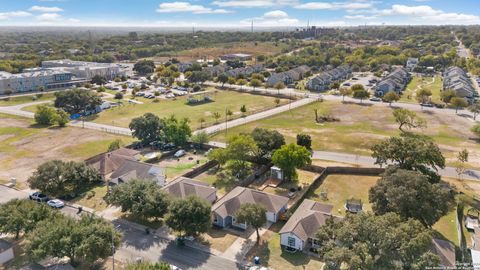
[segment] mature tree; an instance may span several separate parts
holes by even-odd
[[[103,85],[107,83],[107,82],[106,78],[100,75],[95,75],[91,80],[91,82],[92,84]]]
[[[61,197],[76,196],[76,195],[80,188],[96,183],[102,180],[100,173],[95,169],[86,165],[84,162],[74,162],[72,161],[66,162],[59,160],[51,160],[53,161],[48,161],[40,165],[28,180],[29,186],[32,189],[37,189],[47,195],[55,197]]]
[[[308,149],[311,149],[312,140],[310,135],[303,133],[298,133],[296,137],[296,141],[297,145],[303,146]]]
[[[364,90],[365,90],[364,86],[361,84],[355,84],[351,86],[351,90],[355,92],[355,91]]]
[[[422,88],[416,91],[416,97],[418,102],[422,104],[428,103],[430,100],[431,95],[432,97],[432,92],[428,89]]]
[[[209,160],[213,160],[217,162],[219,168],[225,164],[226,164],[229,159],[229,153],[227,149],[221,148],[217,148],[212,150],[208,153],[208,158]]]
[[[123,94],[121,92],[117,92],[116,94],[115,92],[114,98],[118,100],[122,100],[123,98]]]
[[[363,99],[367,98],[371,95],[370,94],[367,90],[358,89],[360,90],[354,90],[353,93],[353,97],[361,100],[362,103],[363,101]]]
[[[204,131],[200,131],[191,136],[191,140],[194,144],[199,145],[205,144],[208,143],[209,139],[209,137],[208,133]]]
[[[259,73],[255,73],[251,74],[251,79],[255,79],[259,81],[260,83],[264,81],[265,79],[264,75]]]
[[[57,123],[60,127],[64,127],[69,121],[69,116],[67,112],[66,112],[62,109],[57,109],[56,113],[57,113],[56,121]]]
[[[255,90],[255,88],[261,86],[262,84],[262,82],[260,80],[256,79],[252,79],[250,82],[250,86],[254,88],[252,89]]]
[[[285,144],[285,140],[282,134],[275,130],[270,130],[256,127],[252,132],[251,135],[257,146],[258,146],[259,152],[258,156],[271,156],[271,154]]]
[[[153,181],[143,180],[138,180],[134,179],[125,183],[114,186],[106,198],[106,201],[110,204],[121,207],[121,212],[129,212],[138,217],[144,219],[153,218],[157,219],[163,217],[166,213],[170,198],[167,193],[165,193],[157,183]]]
[[[15,239],[17,239],[21,233],[27,233],[33,230],[39,221],[52,218],[56,214],[47,205],[28,200],[13,199],[4,204],[0,204],[0,234],[11,234],[15,235]]]
[[[241,86],[241,89],[243,89],[243,86],[247,84],[247,81],[244,79],[238,79],[236,83],[236,84]]]
[[[58,117],[57,110],[54,108],[49,106],[43,105],[37,105],[37,110],[34,115],[35,122],[40,125],[50,126],[51,125],[55,124],[55,122],[57,122]]]
[[[353,92],[351,88],[347,88],[343,87],[345,88],[340,88],[339,91],[342,96],[342,101],[346,100],[345,99],[345,96],[350,96]]]
[[[54,93],[55,97],[54,106],[57,108],[61,108],[65,111],[70,114],[83,113],[87,111],[94,110],[96,109],[96,107],[102,104],[102,100],[95,92],[86,90],[78,89],[73,89],[71,90],[62,91]]]
[[[226,150],[228,151],[229,160],[233,160],[248,161],[254,154],[259,152],[258,146],[252,136],[245,134],[237,134],[239,135],[234,135],[228,138]]]
[[[391,137],[379,143],[372,147],[373,152],[372,156],[376,159],[375,164],[383,165],[394,164],[398,165],[402,169],[411,170],[415,170],[429,176],[431,182],[438,182],[440,177],[436,172],[438,167],[443,169],[445,166],[445,160],[437,144],[430,138],[426,136],[410,134],[403,134],[398,137]]]
[[[224,86],[224,84],[228,82],[228,76],[224,73],[223,73],[218,76],[218,80],[221,84],[222,82],[222,89]]]
[[[464,108],[468,106],[468,102],[463,98],[457,97],[455,97],[451,99],[450,104],[455,108],[455,112],[458,113],[458,111],[460,108]]]
[[[107,151],[110,152],[114,151],[120,148],[123,144],[122,140],[118,139],[117,139],[113,141],[109,144]]]
[[[416,219],[426,226],[430,227],[448,212],[450,203],[453,199],[447,190],[441,187],[440,184],[431,184],[427,176],[415,171],[400,169],[394,166],[390,166],[385,172],[377,183],[369,190],[369,200],[372,205],[373,212],[378,215],[382,215],[388,212],[395,212],[405,219],[410,218]]]
[[[149,60],[142,60],[134,64],[133,70],[137,72],[137,73],[141,75],[145,75],[153,73],[155,70],[155,65],[153,61]]]
[[[165,221],[168,226],[182,235],[193,236],[206,232],[211,225],[211,207],[209,203],[203,199],[195,196],[189,196],[189,197],[172,201],[168,209],[168,213],[165,219]]]
[[[468,107],[468,110],[473,113],[473,119],[476,120],[477,115],[480,114],[480,101],[477,101],[472,104],[472,105]]]
[[[400,97],[396,92],[392,91],[391,91],[387,93],[381,98],[384,100],[384,101],[389,103],[389,105],[390,107],[392,103],[397,101],[401,98]]]
[[[164,125],[162,132],[162,134],[166,141],[174,143],[178,146],[182,146],[186,144],[192,133],[191,129],[189,125],[189,121],[187,117],[180,120],[173,115],[169,117],[163,119]]]
[[[395,121],[399,124],[399,128],[402,132],[403,131],[402,127],[406,127],[407,129],[418,128],[422,128],[426,126],[426,121],[422,118],[416,115],[416,113],[407,109],[403,108],[398,108],[393,111],[393,115],[395,119]]]
[[[286,179],[291,181],[296,180],[297,176],[296,169],[302,167],[311,163],[311,154],[304,146],[300,146],[296,144],[290,143],[292,144],[284,145],[279,149],[275,151],[272,157],[272,161],[274,165],[280,168],[283,172]]]
[[[266,210],[264,206],[259,204],[251,203],[246,203],[241,205],[239,209],[236,213],[236,218],[238,223],[244,223],[251,226],[256,230],[257,238],[257,244],[260,240],[259,229],[265,225],[267,221],[266,216]]]
[[[211,79],[211,74],[205,71],[194,71],[188,79],[190,82],[195,83],[202,83],[206,81]]]
[[[379,216],[369,214],[347,215],[344,219],[336,221],[328,219],[326,225],[322,226],[316,236],[322,261],[326,264],[324,270],[357,269],[372,270],[403,269],[416,269],[412,267],[421,263],[422,266],[435,267],[439,265],[440,259],[430,252],[432,241],[431,232],[418,221],[411,219],[403,221],[401,217],[394,213],[389,213]]]
[[[277,94],[281,93],[280,92],[280,90],[284,89],[286,87],[284,83],[282,82],[277,82],[274,86],[275,89],[277,89]]]
[[[447,104],[449,104],[450,103],[452,98],[457,97],[456,92],[454,90],[448,89],[450,90],[445,90],[440,93],[441,99],[441,100]]]
[[[126,266],[125,270],[170,270],[172,269],[168,263],[164,262],[154,262],[156,263],[148,262],[140,262],[138,263],[130,264]]]
[[[142,141],[142,143],[147,144],[151,142],[160,140],[161,136],[161,132],[164,127],[165,123],[157,116],[151,113],[146,113],[142,116],[138,117],[132,119],[129,125],[130,130],[132,130],[132,136]]]
[[[236,83],[236,79],[233,77],[228,77],[227,83],[231,85],[234,85]]]
[[[65,256],[69,258],[72,264],[75,265],[80,261],[91,264],[98,260],[112,255],[112,244],[116,247],[120,246],[121,238],[121,234],[114,229],[112,224],[104,219],[88,215],[82,215],[80,219],[76,219],[72,217],[63,215],[59,215],[52,219],[47,219],[38,223],[34,230],[28,234],[26,239],[27,243],[26,248],[26,252],[31,259],[39,260],[49,256],[61,258]]]
[[[480,138],[480,124],[478,124],[474,125],[471,129],[471,130],[476,136]]]

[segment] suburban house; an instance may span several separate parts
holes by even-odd
[[[443,90],[448,90],[450,89],[455,91],[458,97],[470,99],[477,95],[477,93],[474,87],[472,82],[465,71],[458,67],[455,66],[447,68],[443,74],[444,81],[443,79]]]
[[[255,66],[250,66],[239,68],[232,69],[225,72],[226,75],[230,77],[236,78],[240,75],[248,76],[254,73],[257,73],[262,71],[263,70],[263,66],[261,65],[253,65]]]
[[[453,270],[456,265],[456,261],[455,248],[454,244],[449,241],[433,238],[432,241],[432,245],[431,249],[433,253],[437,255],[441,260],[441,266],[446,267],[452,267]]]
[[[202,70],[208,73],[210,76],[215,77],[216,77],[221,74],[225,73],[228,69],[229,67],[226,65],[225,65],[219,64],[221,65],[212,66],[203,68]]]
[[[249,203],[259,204],[265,207],[267,211],[266,215],[267,217],[267,222],[271,222],[273,223],[277,222],[280,216],[287,210],[288,198],[286,197],[271,194],[256,190],[243,187],[236,187],[231,191],[215,203],[212,207],[212,212],[213,224],[220,227],[228,227],[230,226],[246,230],[247,226],[245,223],[237,223],[235,215],[240,208],[242,204]]]
[[[286,85],[292,84],[296,81],[303,79],[306,74],[306,73],[310,71],[310,67],[306,66],[307,65],[304,65],[297,67],[284,72],[276,73],[271,75],[266,82],[267,86],[273,86],[279,82],[283,82]]]
[[[0,266],[11,260],[15,257],[13,249],[13,244],[9,242],[2,239],[0,239]]]
[[[127,182],[134,179],[150,180],[155,182],[161,186],[165,185],[166,175],[165,169],[159,166],[134,160],[125,160],[110,176],[109,184],[119,184]]]
[[[309,80],[306,85],[307,89],[315,91],[324,91],[329,89],[330,85],[334,82],[340,82],[345,80],[351,77],[352,71],[349,66],[344,65],[327,71],[323,72],[317,76]]]
[[[165,191],[175,197],[180,198],[185,198],[192,195],[199,197],[207,201],[212,204],[214,203],[217,198],[216,192],[216,188],[210,186],[206,183],[199,181],[194,180],[190,178],[182,177],[178,177],[163,187]]]
[[[480,265],[480,229],[479,227],[475,227],[477,228],[474,228],[474,234],[472,237],[472,246],[470,250],[471,252],[472,261],[473,265]]]
[[[102,153],[85,160],[86,164],[96,169],[100,172],[103,177],[107,176],[117,169],[127,160],[136,160],[136,156],[140,153],[139,151],[126,148],[122,148],[109,152]]]
[[[333,218],[340,221],[340,217],[333,216],[331,213],[333,206],[324,204],[307,199],[305,199],[286,223],[279,232],[281,238],[280,242],[282,246],[293,248],[299,250],[304,250],[315,246],[315,236],[319,228],[324,225],[329,218]]]
[[[408,58],[407,62],[406,63],[406,69],[410,72],[412,72],[417,66],[419,62],[419,59],[417,58]]]
[[[387,93],[392,91],[400,94],[405,88],[409,81],[410,81],[411,77],[409,73],[406,69],[402,67],[398,67],[393,71],[386,76],[377,84],[376,88],[376,96],[383,96]]]

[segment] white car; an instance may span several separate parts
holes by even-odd
[[[53,208],[61,208],[65,206],[64,202],[58,199],[52,199],[47,202],[47,204]]]
[[[184,156],[186,154],[185,150],[179,150],[173,155],[177,158]]]

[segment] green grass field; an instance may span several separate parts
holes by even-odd
[[[46,94],[41,94],[41,97],[37,98],[33,95],[24,96],[20,96],[16,97],[14,96],[6,98],[0,98],[0,106],[12,106],[31,102],[40,101],[53,100],[54,96],[54,93],[44,93]]]
[[[409,103],[418,103],[415,94],[416,91],[422,88],[432,91],[431,101],[435,103],[441,103],[440,94],[442,87],[442,80],[441,76],[429,77],[423,77],[414,76],[406,88],[401,96],[400,102]]]
[[[237,118],[241,117],[240,106],[245,105],[247,109],[247,114],[251,114],[271,108],[275,107],[275,98],[236,92],[232,91],[217,91],[210,92],[215,101],[196,105],[186,105],[187,97],[181,97],[174,100],[160,100],[160,102],[156,103],[149,99],[139,98],[138,100],[145,104],[127,104],[123,106],[107,110],[93,117],[92,122],[127,127],[132,119],[148,112],[153,113],[160,117],[167,117],[174,114],[178,118],[186,117],[190,119],[192,128],[196,129],[203,125],[204,127],[217,123],[213,115],[216,112],[221,113],[221,118],[217,120],[221,122],[225,121],[225,110],[232,110],[233,114],[229,119]],[[202,118],[206,121],[203,124],[199,123]],[[286,99],[281,102],[286,103]]]

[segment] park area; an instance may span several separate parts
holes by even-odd
[[[416,91],[422,89],[429,90],[432,94],[431,98],[431,102],[439,104],[442,103],[440,97],[440,93],[442,89],[443,85],[441,76],[437,76],[433,77],[427,77],[413,76],[411,81],[406,87],[401,96],[400,102],[409,103],[419,103],[415,95]]]
[[[308,133],[312,138],[312,149],[317,150],[342,152],[363,155],[371,155],[370,149],[373,145],[390,136],[398,135],[400,132],[392,114],[393,107],[363,104],[347,103],[341,103],[332,101],[317,102],[279,114],[269,118],[249,123],[229,129],[229,134],[250,133],[254,128],[259,127],[276,130],[283,134],[288,142],[295,142],[297,133]],[[476,141],[475,136],[470,130],[472,124],[471,120],[455,114],[453,110],[434,111],[426,109],[421,110],[420,105],[415,113],[426,120],[427,128],[412,130],[430,136],[438,143],[444,155],[447,159],[447,164],[452,165],[456,160],[457,153],[463,149],[470,150],[469,165],[473,168],[480,168],[480,144]],[[318,114],[322,116],[330,116],[339,120],[335,122],[316,123],[314,110],[318,110]],[[211,140],[225,142],[225,133],[221,132],[214,135]]]
[[[228,117],[229,120],[242,117],[242,112],[241,114],[240,109],[244,104],[247,110],[245,115],[249,115],[275,107],[276,105],[274,97],[269,97],[223,90],[212,90],[209,94],[215,101],[196,104],[187,104],[187,97],[178,97],[174,100],[162,99],[157,103],[150,99],[136,98],[144,104],[138,104],[130,103],[104,111],[96,115],[91,116],[91,120],[96,123],[125,127],[127,127],[132,119],[147,113],[152,113],[160,117],[166,117],[174,115],[178,118],[187,117],[191,122],[191,127],[195,129],[212,125],[216,123],[225,121],[225,114],[226,110],[230,110],[234,114]],[[215,113],[219,113],[221,117],[218,119],[213,118]],[[287,103],[287,100],[283,99],[279,105]]]
[[[54,98],[54,93],[48,93],[42,94],[44,93],[38,93],[40,94],[32,95],[26,95],[18,96],[4,97],[0,99],[0,106],[11,106],[23,104],[32,102],[53,100]]]
[[[0,114],[0,169],[0,180],[3,182],[9,181],[10,177],[16,177],[21,188],[24,188],[25,182],[38,165],[46,161],[56,159],[82,161],[89,157],[106,151],[110,143],[119,138],[123,143],[127,144],[131,142],[133,138],[107,134],[99,131],[70,127],[63,128],[53,127],[50,128],[40,127],[34,124],[33,120],[8,115]]]

